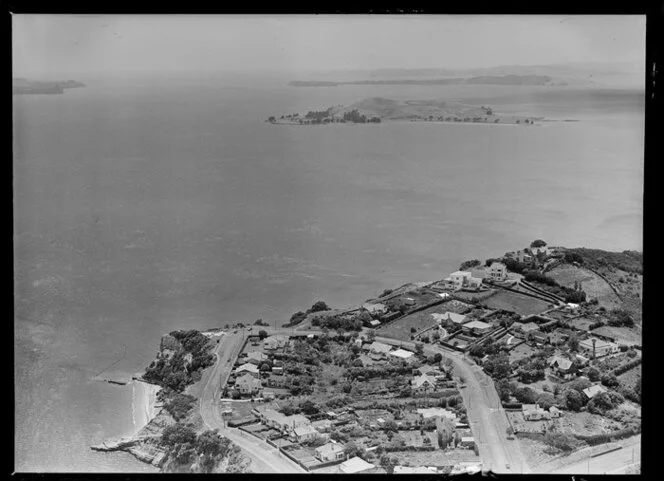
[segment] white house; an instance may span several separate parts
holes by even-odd
[[[453,284],[457,288],[461,288],[466,285],[467,285],[468,281],[472,276],[471,272],[467,271],[456,271],[447,278],[445,280]]]
[[[414,378],[411,383],[411,389],[416,392],[430,392],[435,390],[436,386],[436,379],[426,374],[422,374]]]
[[[262,388],[261,383],[259,380],[249,373],[246,373],[241,376],[237,378],[233,388],[245,395],[250,395],[259,393]]]
[[[483,335],[488,333],[492,330],[493,326],[490,324],[485,323],[481,321],[472,321],[463,325],[463,332],[471,333],[479,335]]]
[[[380,342],[374,341],[369,347],[370,357],[375,360],[384,359],[391,350],[391,346]]]
[[[504,263],[498,262],[493,262],[489,268],[489,274],[491,278],[496,281],[504,281],[507,277],[507,268]]]
[[[315,456],[319,459],[324,462],[333,461],[343,459],[344,455],[344,449],[343,445],[334,442],[330,442],[326,444],[315,449]]]
[[[590,387],[583,390],[583,393],[590,399],[591,399],[595,396],[600,393],[606,392],[606,389],[602,386],[598,384],[591,386]]]
[[[583,353],[591,355],[595,354],[595,357],[599,357],[610,354],[616,353],[620,351],[618,344],[607,342],[597,338],[590,338],[579,341],[579,347]]]
[[[381,325],[381,322],[378,320],[373,320],[369,323],[372,328],[375,328]]]
[[[258,377],[259,374],[259,370],[258,366],[255,365],[250,363],[245,363],[236,369],[236,373],[239,375],[243,373],[248,373]]]
[[[441,314],[435,313],[431,314],[432,318],[440,324],[442,324],[450,322],[458,325],[463,324],[466,320],[466,315],[459,314],[452,312],[446,312]]]
[[[275,350],[284,348],[288,343],[289,339],[288,336],[279,335],[275,335],[269,337],[265,339],[264,344],[264,350]]]
[[[415,359],[414,353],[403,349],[398,349],[388,353],[388,359],[392,362],[397,363],[408,364],[412,363]]]
[[[361,306],[370,313],[368,314],[375,315],[380,315],[386,313],[388,310],[387,306],[381,303],[366,303]]]

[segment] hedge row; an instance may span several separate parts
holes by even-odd
[[[384,449],[385,452],[404,451],[435,451],[439,447],[431,445],[429,446],[401,446],[397,447],[391,446],[386,446]]]
[[[509,403],[503,402],[502,404],[503,408],[508,409],[522,409],[522,403]]]
[[[613,440],[621,439],[637,434],[637,430],[633,428],[628,428],[610,433],[605,433],[593,435],[575,435],[576,438],[583,441],[592,446],[611,442]]]
[[[613,370],[613,375],[617,376],[634,368],[640,364],[641,364],[642,360],[643,359],[639,357],[621,366],[620,366]]]

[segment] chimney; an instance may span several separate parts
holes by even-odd
[[[595,345],[596,343],[596,339],[592,339],[593,351],[593,359],[595,359],[596,355]]]

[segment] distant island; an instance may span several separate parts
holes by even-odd
[[[542,121],[544,117],[534,117],[498,114],[491,107],[466,104],[454,101],[436,100],[414,100],[400,101],[378,97],[370,97],[347,106],[334,106],[318,111],[310,111],[305,114],[297,113],[268,117],[267,122],[275,124],[306,125],[313,125],[347,123],[380,123],[384,121],[458,122],[466,123],[515,124],[527,124],[534,125],[535,121]]]
[[[549,76],[543,75],[486,75],[466,78],[433,78],[399,79],[383,79],[348,81],[292,81],[287,85],[298,87],[324,87],[346,85],[513,85],[546,86],[566,86],[569,82],[562,80],[557,80]]]
[[[83,83],[74,80],[58,81],[35,81],[22,78],[12,78],[12,94],[17,95],[42,94],[64,94],[65,89],[86,87]]]

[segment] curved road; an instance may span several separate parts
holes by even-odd
[[[445,358],[451,359],[458,374],[464,377],[466,387],[460,389],[467,413],[480,454],[484,469],[497,473],[527,473],[531,472],[517,440],[507,440],[507,430],[509,423],[491,378],[485,374],[481,368],[466,358],[461,353],[438,346],[424,344],[424,352],[430,354],[440,353]],[[383,343],[406,347],[414,350],[414,343],[376,336],[376,339]]]

